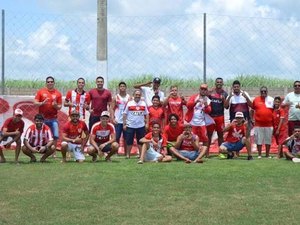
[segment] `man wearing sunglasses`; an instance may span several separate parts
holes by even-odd
[[[298,80],[294,82],[294,91],[287,94],[285,98],[282,103],[282,106],[287,106],[289,107],[288,120],[288,133],[290,137],[293,133],[295,126],[300,127],[300,81]]]
[[[262,145],[265,144],[266,156],[267,158],[271,158],[269,154],[270,152],[270,148],[272,140],[273,128],[273,110],[274,100],[272,97],[268,96],[268,90],[266,86],[262,86],[260,89],[260,96],[255,97],[253,101],[251,113],[250,112],[252,121],[254,121],[254,140],[257,146],[258,154],[258,156],[259,160],[262,156],[261,157],[262,149]]]

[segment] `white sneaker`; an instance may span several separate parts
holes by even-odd
[[[295,163],[300,163],[300,158],[294,158],[291,160]]]
[[[258,156],[258,159],[261,159],[262,157],[263,156]]]

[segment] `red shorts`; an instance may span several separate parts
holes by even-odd
[[[199,141],[202,142],[208,142],[208,138],[207,133],[206,126],[192,126],[192,132],[199,137]]]
[[[213,133],[214,131],[221,132],[223,131],[225,124],[224,120],[224,116],[220,116],[216,117],[213,117],[213,118],[215,122],[215,124],[208,125],[207,128],[207,132],[209,133]]]

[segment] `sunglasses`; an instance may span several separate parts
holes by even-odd
[[[294,85],[294,87],[300,87],[300,85]]]
[[[263,93],[267,93],[267,90],[262,90],[259,92]]]

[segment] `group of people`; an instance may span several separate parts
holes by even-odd
[[[262,146],[265,145],[266,157],[270,157],[270,146],[274,135],[278,148],[278,158],[285,156],[295,162],[299,162],[300,146],[300,81],[294,81],[294,91],[286,95],[282,102],[281,96],[273,98],[268,95],[268,89],[265,85],[260,88],[260,95],[251,100],[249,94],[241,89],[241,83],[237,80],[233,82],[230,94],[223,89],[223,79],[219,77],[215,81],[215,86],[209,89],[207,84],[201,84],[198,92],[187,99],[179,93],[178,86],[174,85],[170,87],[169,94],[165,96],[164,92],[160,90],[161,79],[156,77],[151,82],[133,85],[135,89],[132,96],[127,92],[127,86],[125,82],[120,82],[118,86],[118,92],[114,97],[108,89],[104,88],[104,78],[100,76],[96,78],[96,87],[88,91],[84,90],[85,82],[84,78],[78,78],[76,89],[68,91],[64,100],[61,93],[55,88],[55,79],[50,75],[46,80],[45,87],[37,91],[34,101],[34,105],[38,106],[39,113],[34,116],[34,123],[25,131],[24,140],[20,140],[24,130],[23,113],[21,109],[14,109],[14,116],[6,120],[2,126],[0,138],[0,162],[6,162],[2,149],[9,148],[12,143],[16,143],[15,159],[17,163],[21,151],[30,158],[30,162],[36,162],[35,153],[42,153],[40,161],[43,162],[56,151],[58,138],[61,138],[61,148],[62,162],[67,162],[67,152],[72,152],[75,160],[82,163],[85,159],[84,149],[87,145],[87,153],[91,156],[94,163],[98,157],[104,157],[106,161],[111,161],[111,156],[117,153],[120,145],[120,139],[124,137],[124,151],[126,158],[130,158],[132,146],[136,137],[139,154],[139,165],[147,161],[160,162],[169,162],[176,158],[187,163],[203,163],[203,157],[208,157],[210,153],[210,146],[214,132],[216,132],[219,148],[220,157],[230,159],[238,157],[240,150],[246,147],[248,160],[252,159],[250,131],[254,129],[254,141],[257,146],[258,158],[262,158]],[[58,113],[62,106],[69,108],[69,119],[62,127],[61,137],[59,134]],[[229,124],[225,127],[225,109],[229,109]],[[88,127],[84,121],[87,110],[89,114]],[[288,151],[283,152],[283,145],[288,145]],[[288,107],[288,119],[285,113]]]

